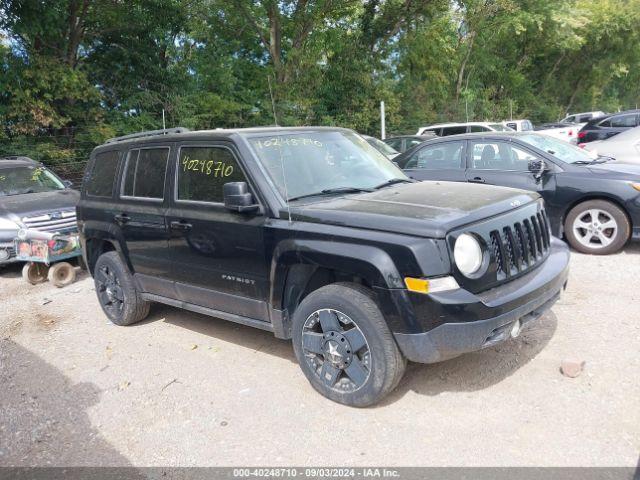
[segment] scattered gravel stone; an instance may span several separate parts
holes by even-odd
[[[563,375],[570,378],[574,378],[579,377],[582,372],[584,368],[586,363],[585,361],[567,360],[563,360],[561,364],[560,370]]]

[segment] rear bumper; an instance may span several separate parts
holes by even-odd
[[[566,286],[569,270],[569,251],[565,244],[554,239],[551,253],[545,262],[532,272],[512,282],[476,295],[465,291],[465,294],[438,295],[440,301],[444,302],[459,301],[457,311],[464,312],[479,308],[479,303],[485,310],[494,311],[496,315],[478,319],[470,319],[453,315],[443,323],[428,331],[419,333],[393,333],[402,352],[408,360],[421,363],[434,363],[494,345],[503,341],[511,336],[511,329],[518,320],[523,326],[537,319],[555,303]]]

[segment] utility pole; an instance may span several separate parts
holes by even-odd
[[[384,140],[386,136],[385,106],[384,101],[380,101],[380,108],[381,128],[381,139]]]

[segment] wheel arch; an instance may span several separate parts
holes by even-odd
[[[360,284],[375,292],[376,289],[403,288],[402,279],[391,257],[380,248],[350,243],[307,240],[288,240],[279,245],[274,254],[272,262],[270,302],[273,308],[287,311],[290,316],[302,300],[310,293],[321,287],[332,283],[345,282]]]
[[[109,224],[90,224],[87,222],[84,226],[82,233],[83,241],[84,259],[92,276],[94,273],[94,268],[99,256],[109,251],[116,251],[127,268],[130,273],[133,273],[132,264],[127,260],[126,247],[123,240],[118,238],[118,234],[112,230],[114,230],[113,226]]]

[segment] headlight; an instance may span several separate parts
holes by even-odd
[[[474,236],[465,233],[459,236],[455,242],[454,251],[454,260],[458,270],[466,276],[470,276],[478,272],[482,266],[483,260],[483,254],[481,246]]]

